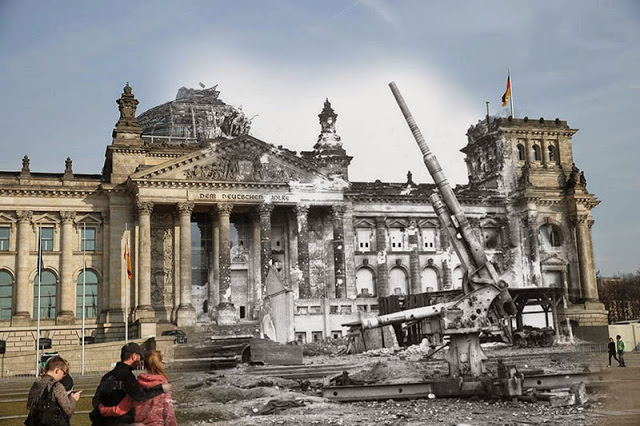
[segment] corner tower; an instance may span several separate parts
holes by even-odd
[[[466,155],[470,191],[492,194],[504,199],[513,256],[517,279],[522,279],[522,287],[558,289],[556,304],[564,299],[566,306],[560,313],[560,317],[571,320],[579,336],[581,327],[607,327],[607,314],[599,300],[596,281],[591,232],[593,221],[591,210],[601,202],[588,191],[585,175],[573,162],[572,136],[578,131],[562,120],[499,118],[487,118],[467,130],[468,144],[462,150]]]

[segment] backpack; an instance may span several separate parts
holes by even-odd
[[[45,390],[38,400],[33,405],[26,421],[25,420],[25,425],[50,426],[69,426],[69,418],[60,406],[55,399],[53,391],[53,386],[46,386]]]

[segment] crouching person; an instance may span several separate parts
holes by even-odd
[[[135,420],[134,407],[124,415],[113,417],[102,416],[99,409],[100,404],[106,407],[117,406],[127,395],[135,401],[142,402],[155,397],[165,392],[170,392],[172,386],[168,383],[164,383],[148,388],[141,387],[133,373],[134,369],[138,367],[142,358],[142,349],[137,343],[128,343],[121,348],[121,359],[112,370],[103,376],[92,400],[93,410],[89,415],[93,425],[101,425],[112,426],[133,424]]]

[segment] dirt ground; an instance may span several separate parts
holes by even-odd
[[[575,346],[556,346],[549,348],[518,349],[501,345],[484,347],[489,359],[487,363],[491,371],[498,357],[514,364],[521,370],[543,369],[545,373],[590,372],[598,373],[598,379],[607,383],[589,389],[589,400],[581,406],[551,407],[548,402],[541,401],[534,403],[498,400],[437,398],[432,399],[371,401],[348,403],[334,403],[321,396],[322,380],[293,380],[245,374],[246,366],[210,373],[184,373],[174,380],[174,397],[179,424],[186,425],[434,425],[511,425],[544,424],[551,425],[640,424],[640,406],[637,402],[640,395],[640,367],[606,368],[606,354],[583,354],[575,352]],[[426,378],[444,375],[446,366],[441,360],[424,362],[424,352],[417,346],[400,351],[380,350],[363,354],[307,356],[304,361],[308,366],[347,363],[354,365],[349,371],[351,376],[368,382],[385,383],[416,382]],[[640,354],[628,354],[628,365],[640,365]]]

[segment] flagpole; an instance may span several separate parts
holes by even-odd
[[[510,67],[508,67],[508,75],[510,83],[510,89],[511,87],[510,94],[510,109],[512,118],[515,118],[513,100],[513,83],[511,78],[511,74]]]
[[[85,329],[86,307],[85,301],[86,297],[86,248],[85,244],[86,234],[86,223],[83,223],[82,243],[83,255],[83,277],[82,300],[82,352],[81,371],[81,375],[84,375],[85,371]]]
[[[36,344],[36,365],[35,376],[38,377],[40,368],[39,369],[40,360],[39,362],[40,354],[40,321],[41,299],[40,301],[41,293],[41,288],[42,256],[41,226],[38,224],[38,258],[37,262],[38,276],[38,283],[37,306],[37,321]]]
[[[128,275],[126,275],[125,280],[125,308],[124,312],[125,320],[125,344],[128,344],[128,285],[129,287]],[[125,223],[125,251],[127,246],[129,237],[128,228],[128,223]],[[125,262],[125,270],[127,267],[126,260]],[[124,272],[127,273],[127,271]],[[129,255],[130,257],[130,252]]]

